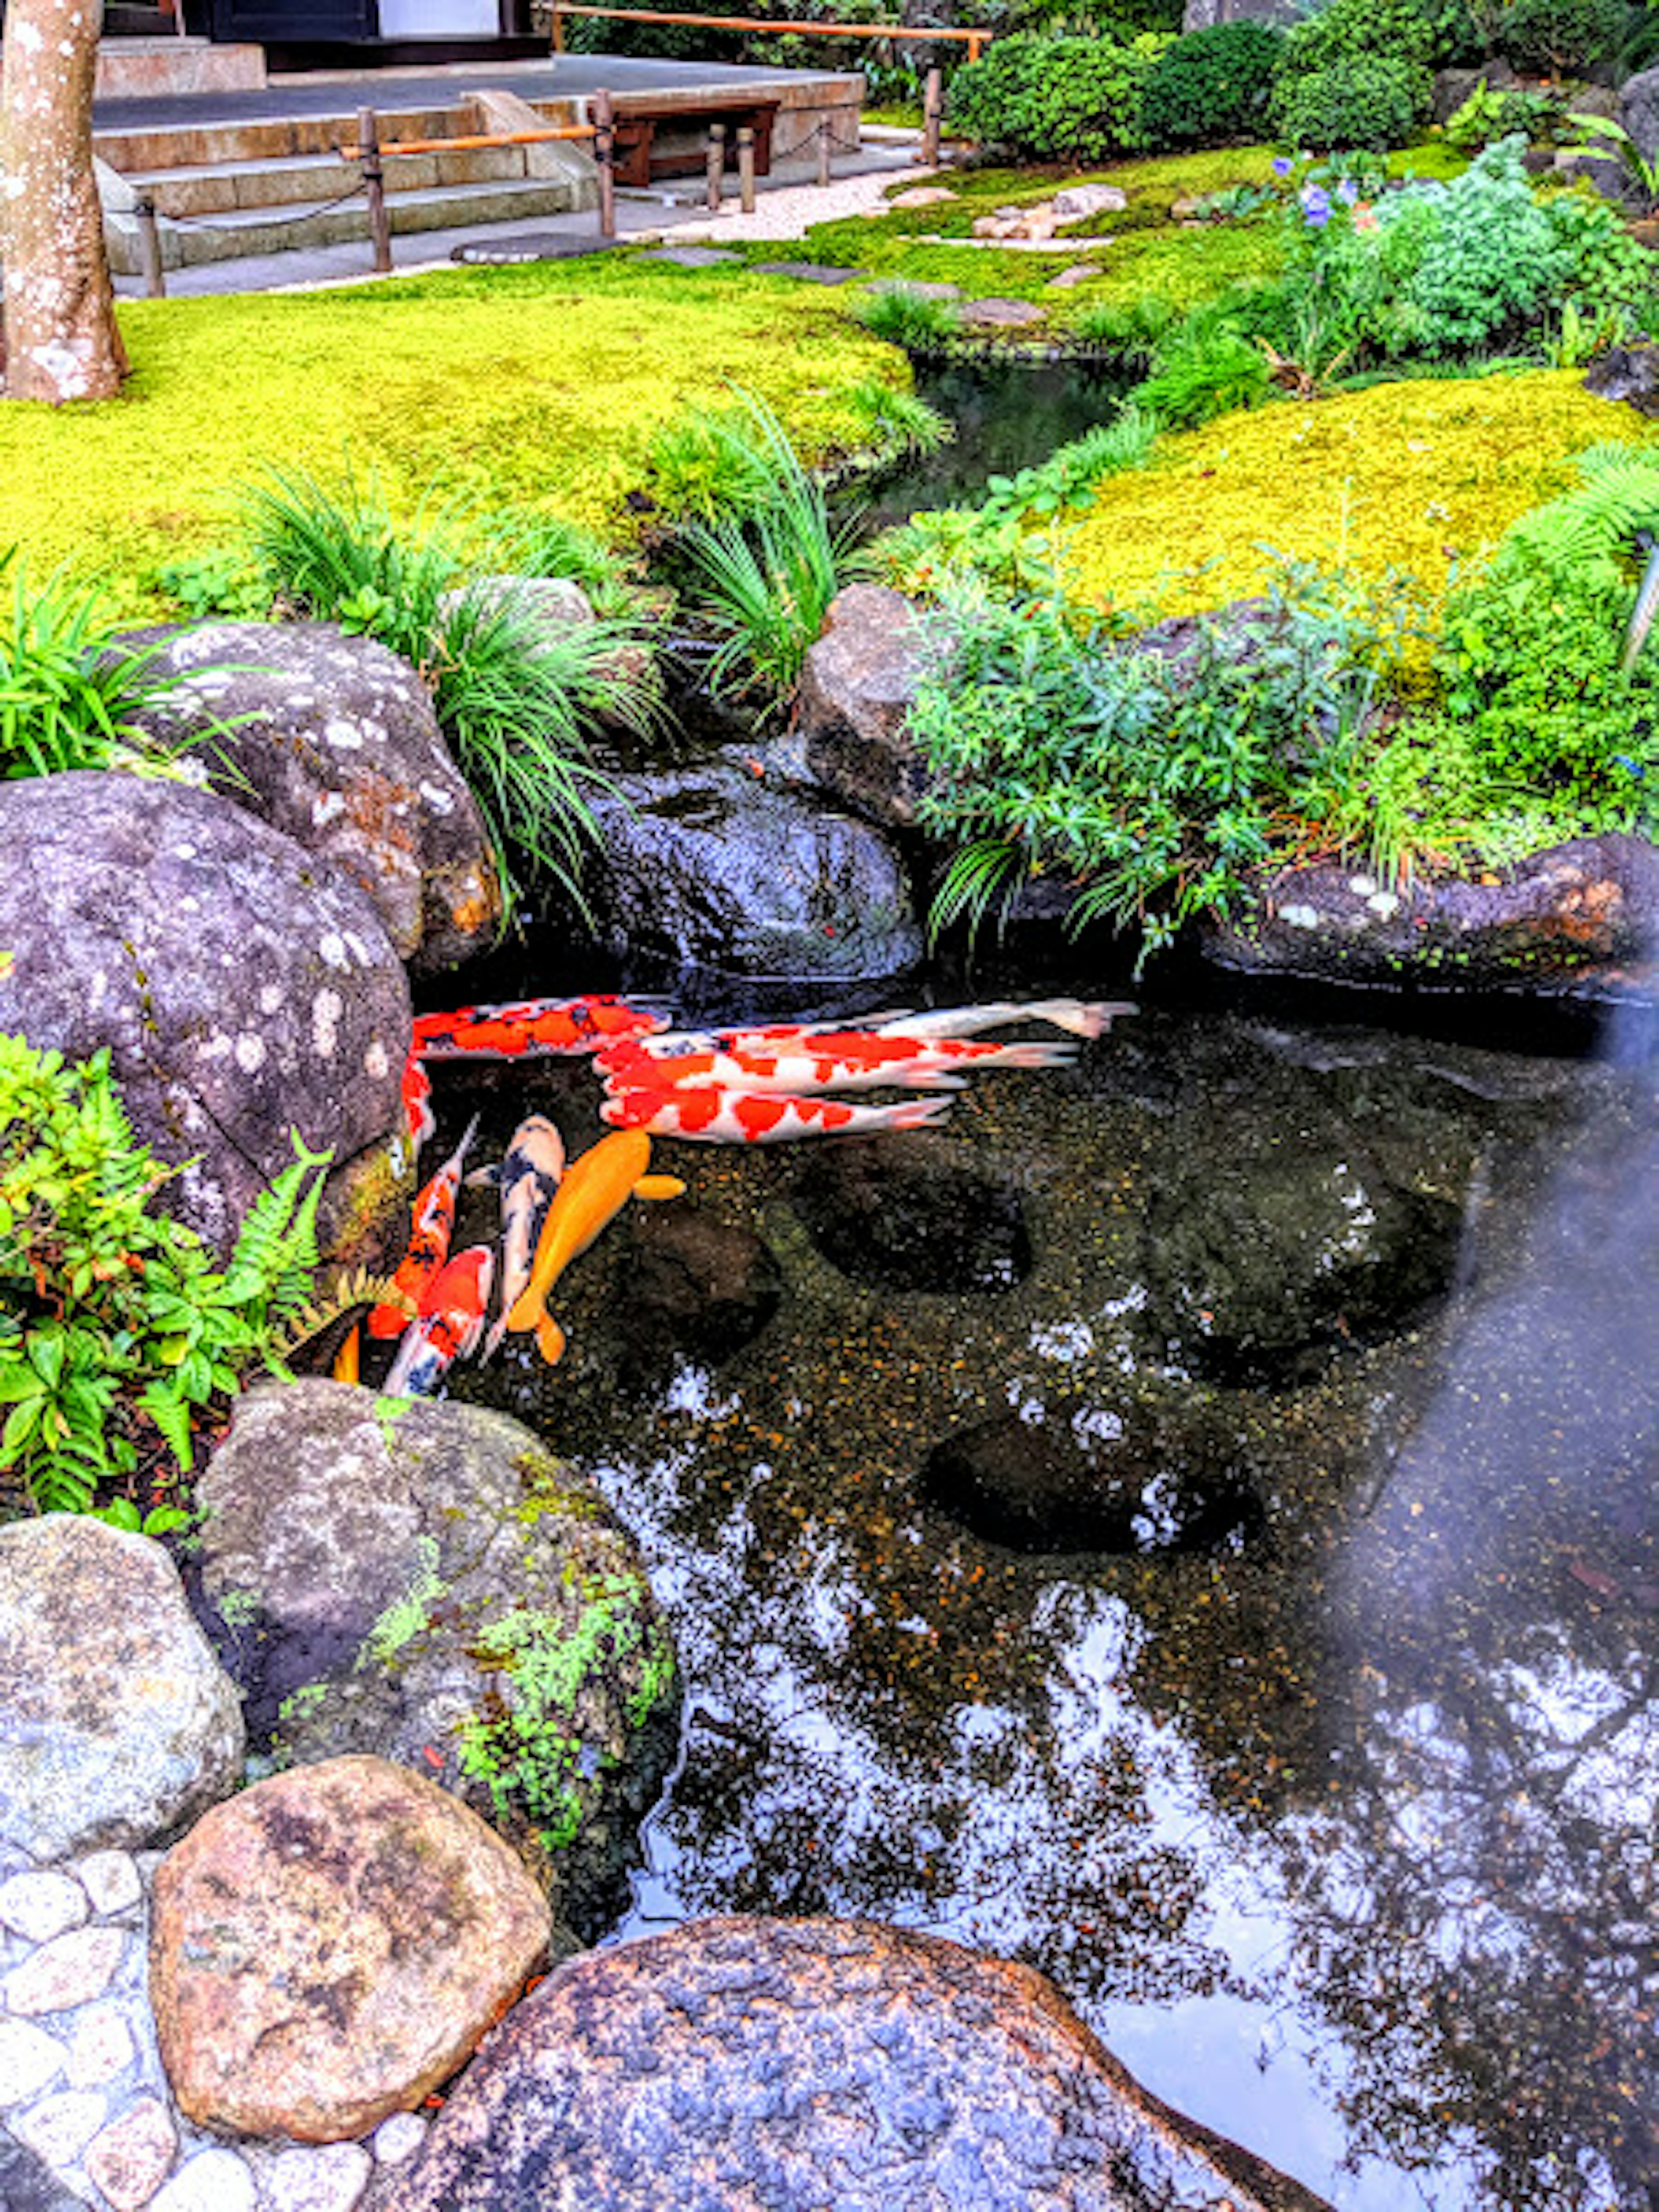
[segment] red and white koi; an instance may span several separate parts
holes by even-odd
[[[436,1133],[436,1116],[431,1103],[432,1084],[416,1048],[411,1048],[402,1077],[402,1099],[406,1127],[413,1152],[417,1156],[422,1145]]]
[[[542,1231],[563,1175],[567,1152],[559,1131],[545,1116],[532,1115],[517,1127],[496,1176],[500,1194],[502,1226],[499,1315],[486,1335],[482,1358],[492,1358],[506,1334],[507,1316],[529,1284]]]
[[[611,1041],[651,1033],[666,1027],[665,1016],[609,994],[568,999],[545,999],[465,1007],[453,1012],[421,1015],[414,1023],[414,1054],[422,1060],[546,1057],[584,1054]]]
[[[609,1095],[600,1108],[601,1118],[613,1127],[709,1143],[770,1143],[830,1133],[862,1133],[920,1127],[938,1120],[953,1103],[949,1097],[928,1097],[888,1105],[855,1106],[827,1097],[738,1091],[716,1086],[686,1084],[621,1091]]]
[[[393,1287],[411,1303],[417,1316],[428,1311],[427,1298],[448,1255],[465,1157],[478,1124],[476,1115],[453,1152],[418,1194],[414,1204],[410,1244],[392,1279]],[[384,1341],[404,1334],[410,1320],[408,1310],[398,1302],[386,1299],[372,1309],[367,1325],[369,1337]]]
[[[1133,1006],[1119,1002],[1088,1002],[1064,998],[1033,1002],[1002,1001],[921,1012],[897,1009],[865,1018],[854,1024],[834,1022],[787,1023],[727,1028],[713,1031],[654,1032],[629,1041],[653,1057],[672,1057],[686,1051],[785,1051],[798,1046],[816,1051],[825,1039],[902,1037],[927,1044],[971,1038],[988,1030],[1024,1021],[1044,1022],[1086,1041],[1103,1034],[1115,1017],[1134,1012]]]
[[[738,1046],[731,1050],[659,1054],[632,1042],[608,1048],[596,1060],[609,1092],[693,1085],[711,1085],[747,1092],[808,1093],[893,1087],[960,1089],[966,1073],[996,1067],[1034,1069],[1067,1065],[1076,1057],[1073,1045],[1054,1042],[994,1042],[843,1030],[803,1036],[779,1047]]]
[[[471,1355],[483,1334],[494,1276],[494,1255],[487,1246],[470,1247],[446,1264],[431,1285],[428,1309],[407,1328],[383,1387],[385,1395],[432,1395],[455,1360]]]

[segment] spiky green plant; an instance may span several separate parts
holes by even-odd
[[[854,319],[874,336],[923,358],[944,352],[962,335],[962,313],[956,302],[931,295],[910,285],[895,284],[882,291],[867,293],[850,308]]]
[[[870,422],[872,439],[884,459],[916,458],[938,450],[955,437],[955,423],[911,390],[900,389],[875,378],[864,380],[847,392],[847,402],[864,413]]]

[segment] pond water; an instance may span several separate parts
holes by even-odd
[[[459,1374],[453,1395],[514,1413],[599,1480],[642,1544],[676,1630],[686,1680],[684,1759],[647,1830],[623,1936],[721,1910],[866,1916],[944,1934],[1040,1966],[1151,2089],[1355,2211],[1648,2208],[1655,2166],[1653,1862],[1659,1735],[1646,1695],[1659,1585],[1651,1499],[1659,1435],[1655,1304],[1659,1143],[1650,1034],[1587,1060],[1540,1033],[1529,1051],[1257,1008],[1147,1004],[1063,1069],[978,1079],[937,1131],[750,1152],[659,1144],[686,1198],[627,1210],[560,1286],[569,1351],[550,1370],[517,1338],[495,1367]],[[480,1107],[486,1158],[526,1111],[550,1111],[574,1149],[598,1135],[596,1081],[579,1064],[437,1071],[441,1147]],[[460,1232],[489,1231],[489,1195],[471,1192]]]

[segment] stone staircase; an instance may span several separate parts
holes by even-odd
[[[146,198],[156,210],[163,269],[350,242],[369,236],[360,169],[337,150],[355,143],[364,86],[343,85],[338,112],[97,132],[94,149],[103,169],[106,223],[112,266],[121,276],[141,273],[134,203]],[[598,195],[593,163],[581,144],[556,142],[526,146],[465,147],[384,160],[388,216],[394,234],[492,223],[590,208]],[[445,104],[377,111],[382,146],[579,124],[583,118],[578,98],[527,103],[514,94],[480,86]]]

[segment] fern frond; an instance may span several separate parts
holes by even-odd
[[[286,1360],[343,1317],[355,1310],[386,1303],[398,1308],[410,1319],[416,1318],[416,1305],[390,1276],[361,1267],[340,1272],[319,1294],[286,1318],[287,1324],[271,1348],[277,1358]]]
[[[141,1409],[149,1415],[183,1470],[189,1472],[192,1460],[191,1412],[190,1405],[174,1384],[158,1381],[149,1385],[137,1401]]]

